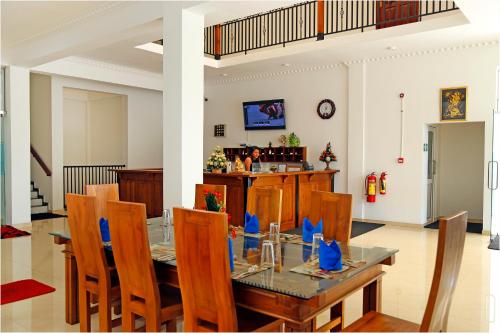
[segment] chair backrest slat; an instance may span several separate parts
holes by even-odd
[[[156,308],[160,309],[160,299],[155,272],[151,255],[147,228],[146,215],[146,208],[144,204],[140,203],[136,203],[113,201],[109,201],[107,205],[109,217],[109,223],[113,253],[120,281],[122,295],[125,300],[135,297],[139,297],[152,303]]]
[[[282,203],[282,195],[283,191],[281,189],[258,187],[250,187],[247,191],[247,211],[253,215],[257,215],[259,222],[259,227],[261,231],[269,231],[269,223],[274,222],[281,223]]]
[[[441,218],[439,224],[439,232],[435,268],[428,301],[421,326],[421,331],[428,331],[433,332],[446,331],[450,306],[458,278],[463,254],[467,224],[468,213],[464,211],[457,214],[451,217]]]
[[[226,185],[206,184],[196,184],[195,193],[195,204],[194,208],[197,209],[205,209],[206,205],[204,192],[207,191],[214,193],[214,192],[218,192],[222,194],[222,201],[224,206],[226,206]]]
[[[198,331],[204,328],[202,323],[206,322],[216,326],[218,331],[237,331],[237,322],[230,271],[228,252],[228,233],[227,214],[178,208],[173,208],[174,220],[177,267],[182,296],[184,316],[184,331]]]
[[[347,194],[330,192],[316,191],[311,192],[311,207],[309,219],[310,219],[312,223],[317,223],[321,218],[323,221],[323,234],[325,239],[334,240],[347,243],[349,243],[352,225],[352,194]]]
[[[108,218],[107,209],[107,201],[119,201],[119,193],[118,184],[99,184],[97,185],[85,185],[85,191],[86,195],[95,196],[96,198],[96,204],[97,218],[100,219],[101,217]]]
[[[102,278],[107,274],[109,275],[107,268],[107,264],[103,246],[95,208],[96,197],[76,194],[67,193],[66,197],[68,218],[67,218],[70,230],[72,247],[77,261],[78,271],[80,278],[92,277],[96,279]]]

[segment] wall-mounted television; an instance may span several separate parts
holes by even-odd
[[[245,130],[274,129],[286,129],[285,114],[284,99],[276,99],[274,100],[268,100],[247,102],[243,102],[243,110],[244,114]]]

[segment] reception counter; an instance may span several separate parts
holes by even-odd
[[[232,225],[243,225],[246,208],[246,197],[247,189],[251,186],[266,188],[277,188],[283,190],[282,207],[282,213],[281,230],[287,230],[292,229],[300,226],[304,217],[309,215],[311,192],[316,190],[323,191],[334,191],[334,176],[339,170],[326,170],[322,171],[285,172],[277,173],[234,173],[226,174],[204,173],[204,184],[222,184],[227,186],[227,195],[226,210],[232,217]]]
[[[282,214],[281,229],[286,230],[301,226],[303,218],[309,215],[311,191],[334,191],[334,176],[339,170],[326,170],[322,171],[285,172],[269,173],[234,173],[226,174],[204,173],[202,181],[206,184],[221,184],[227,186],[226,210],[232,217],[231,224],[244,226],[244,216],[246,209],[246,197],[247,189],[251,186],[266,188],[278,188],[283,190],[282,205]],[[117,170],[119,187],[119,198],[123,201],[146,203],[147,218],[162,216],[163,194],[163,169],[138,169],[136,170]]]

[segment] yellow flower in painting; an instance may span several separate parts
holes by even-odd
[[[445,95],[447,98],[449,105],[448,103],[447,110],[447,114],[452,118],[456,118],[462,115],[462,113],[459,107],[459,103],[463,100],[464,96],[461,92],[456,91],[452,93],[448,91]]]

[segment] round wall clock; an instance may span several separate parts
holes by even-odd
[[[332,117],[335,113],[336,109],[335,105],[333,101],[329,99],[324,99],[318,104],[317,111],[318,115],[323,119],[328,119]]]

